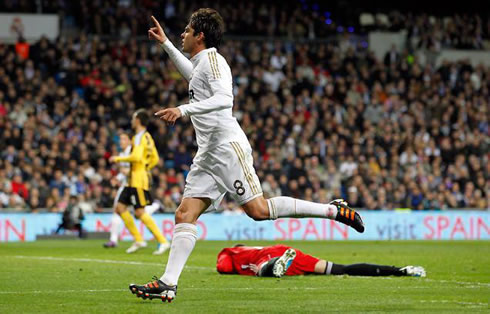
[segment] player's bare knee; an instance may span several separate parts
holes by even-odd
[[[116,205],[115,212],[119,215],[120,215],[128,209],[123,205],[119,203]]]
[[[253,211],[249,213],[247,213],[249,217],[256,221],[261,221],[269,219],[269,214],[265,215],[261,212],[257,211]]]
[[[264,206],[255,206],[246,210],[247,215],[256,221],[260,221],[269,219],[269,213],[268,209],[263,207]]]
[[[185,207],[181,207],[183,206],[179,207],[175,213],[175,222],[176,224],[181,223],[195,223],[196,219],[193,218],[194,215]]]
[[[259,197],[249,202],[242,206],[247,215],[256,221],[258,221],[270,219],[270,216],[268,207],[267,202],[263,197]]]
[[[135,210],[134,215],[136,219],[141,219],[139,218],[143,215],[144,211],[144,208],[140,208]]]

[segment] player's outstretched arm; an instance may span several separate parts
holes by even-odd
[[[130,155],[126,156],[111,156],[109,160],[111,162],[136,162],[142,160],[143,158],[144,151],[143,150],[142,145],[135,145]]]
[[[192,65],[191,61],[184,56],[168,39],[162,27],[155,17],[151,15],[152,22],[155,25],[148,30],[148,36],[150,40],[154,40],[158,42],[161,46],[167,53],[172,61],[174,63],[181,74],[189,82],[192,71]]]

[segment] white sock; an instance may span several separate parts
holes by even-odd
[[[113,213],[111,220],[110,237],[110,241],[117,243],[118,243],[118,239],[121,229],[123,222],[121,218],[117,213]]]
[[[282,196],[267,199],[271,221],[283,217],[318,217],[322,218],[335,219],[337,213],[337,209],[335,205],[316,203]]]
[[[168,285],[177,285],[178,280],[186,262],[194,247],[197,239],[197,228],[194,224],[186,223],[180,223],[175,225],[173,237],[168,261],[164,275],[159,279]]]

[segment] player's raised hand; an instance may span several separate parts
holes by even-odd
[[[154,115],[158,117],[162,120],[167,122],[172,125],[174,124],[176,120],[182,116],[181,111],[177,108],[168,108],[157,111]]]
[[[151,19],[155,27],[151,27],[148,31],[148,36],[150,40],[155,40],[159,42],[160,44],[164,43],[167,39],[167,37],[163,29],[160,24],[153,15],[152,17],[151,15]]]

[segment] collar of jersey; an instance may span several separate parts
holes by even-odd
[[[203,56],[207,54],[205,53],[212,51],[216,51],[216,48],[212,47],[211,48],[205,49],[201,51],[195,55],[190,59],[193,64],[199,61],[202,57]]]
[[[139,132],[140,133],[135,134],[135,141],[134,139],[135,145],[139,145],[139,144],[141,141],[141,139],[143,135],[146,131],[146,129]]]

